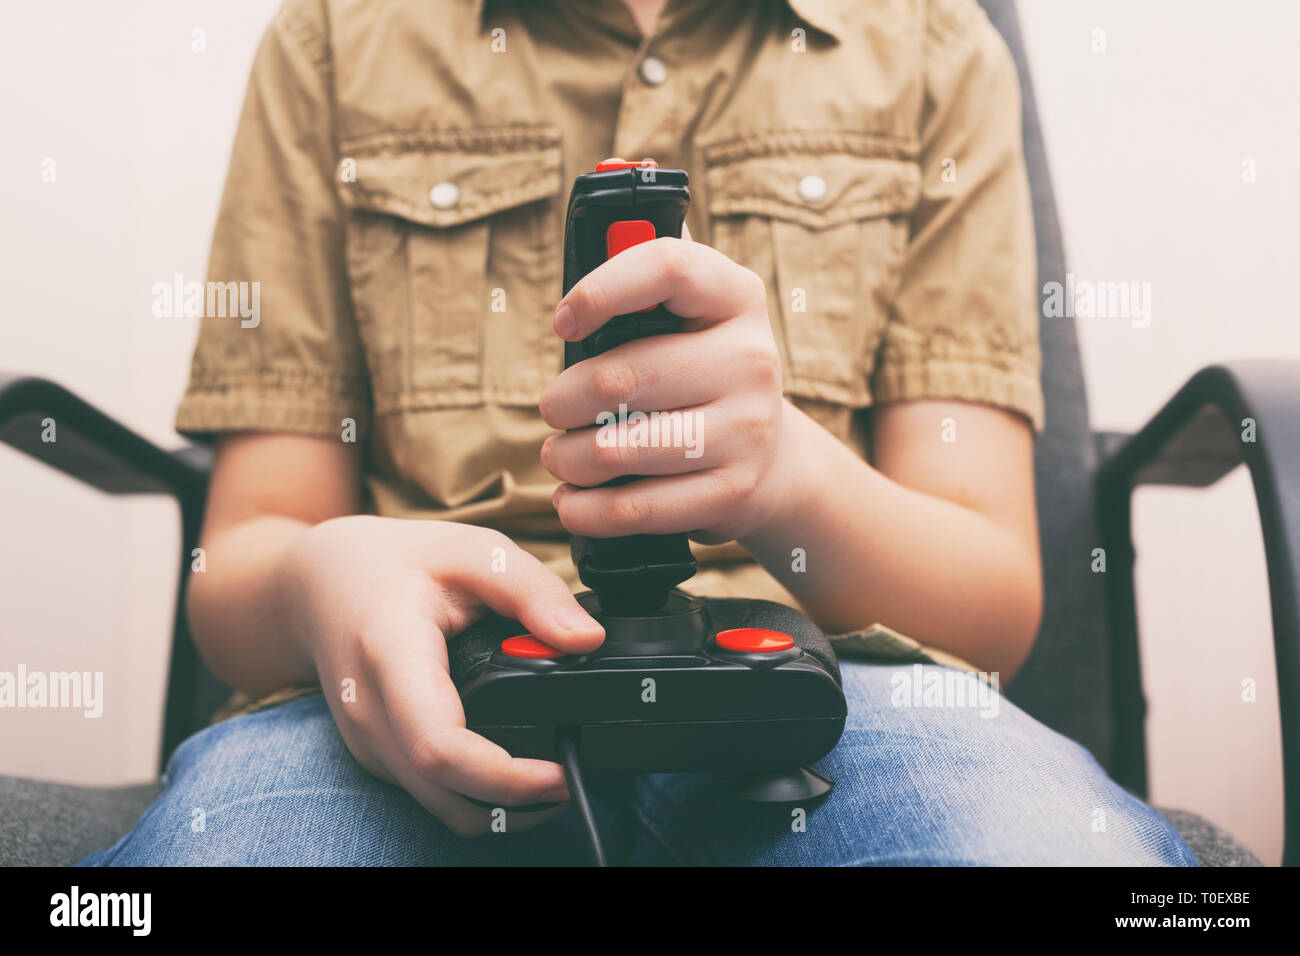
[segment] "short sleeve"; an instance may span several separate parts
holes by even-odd
[[[1035,249],[1032,209],[1022,151],[1020,93],[1015,65],[999,34],[972,0],[933,0],[924,41],[924,94],[920,139],[923,190],[911,220],[905,263],[872,378],[873,400],[878,403],[934,398],[965,400],[1001,407],[1023,415],[1037,432],[1043,428]]]
[[[329,49],[322,19],[313,4],[290,0],[274,18],[256,53],[217,220],[203,295],[202,318],[189,381],[177,414],[176,429],[191,436],[233,431],[275,431],[322,435],[339,433],[344,419],[352,418],[359,433],[369,426],[369,389],[346,277],[343,242],[343,215],[334,186],[336,151],[333,134]]]

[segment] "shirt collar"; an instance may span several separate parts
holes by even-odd
[[[840,18],[837,0],[786,0],[796,15],[818,30],[838,40],[843,29],[843,25]],[[471,0],[475,14],[482,28],[486,29],[487,25],[486,21],[488,0]]]
[[[843,31],[843,25],[840,15],[840,4],[835,0],[788,0],[789,5],[796,15],[818,30],[838,41]]]

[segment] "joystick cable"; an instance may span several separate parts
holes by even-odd
[[[579,763],[575,732],[560,732],[558,742],[562,765],[570,794],[578,810],[587,839],[593,866],[600,867],[608,866],[595,816],[584,783]]]

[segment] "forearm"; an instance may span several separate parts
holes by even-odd
[[[203,542],[205,571],[192,574],[186,607],[192,635],[207,665],[217,677],[237,689],[257,697],[287,684],[315,680],[315,667],[296,639],[284,587],[284,559],[312,526],[305,522],[281,516],[260,516],[236,523]]]
[[[788,473],[778,477],[792,492],[773,518],[740,542],[798,599],[824,630],[833,633],[856,629],[877,622],[1009,678],[1022,663],[1036,633],[1041,606],[1041,580],[1037,555],[1015,535],[975,510],[907,488],[876,471],[818,425],[786,403],[782,440],[789,443]],[[804,563],[794,561],[795,548],[804,550]]]

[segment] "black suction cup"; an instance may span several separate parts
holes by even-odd
[[[829,776],[808,768],[798,768],[786,773],[777,772],[746,774],[737,778],[734,793],[737,798],[749,802],[757,803],[792,804],[821,799],[829,794],[835,783]]]

